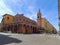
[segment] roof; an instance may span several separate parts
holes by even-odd
[[[3,17],[7,15],[11,16],[13,15],[8,14],[4,14]]]
[[[16,17],[21,17],[32,22],[36,25],[36,21],[32,20],[29,18],[24,16],[24,14],[17,14],[13,17],[15,18]]]

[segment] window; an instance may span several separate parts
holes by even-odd
[[[21,19],[20,20],[21,22]]]
[[[60,21],[60,16],[59,19]]]
[[[25,19],[22,20],[25,21]]]
[[[6,18],[9,19],[9,17]]]
[[[38,17],[39,19],[39,16]]]

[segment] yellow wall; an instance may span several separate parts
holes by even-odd
[[[46,31],[51,32],[53,31],[53,25],[48,22],[45,18],[42,18],[42,29],[43,27]],[[55,27],[54,30],[55,31],[56,31]]]
[[[9,15],[10,14],[5,14],[3,17],[3,23],[6,24],[11,24],[13,21],[13,16]],[[9,16],[9,20],[8,18]]]

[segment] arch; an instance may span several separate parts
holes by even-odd
[[[17,23],[14,27],[14,32],[17,33]]]
[[[10,26],[8,26],[7,29],[8,32],[10,27]]]

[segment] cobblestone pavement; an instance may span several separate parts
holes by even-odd
[[[0,32],[0,45],[60,45],[60,36],[56,34],[21,34],[9,33],[4,33]]]

